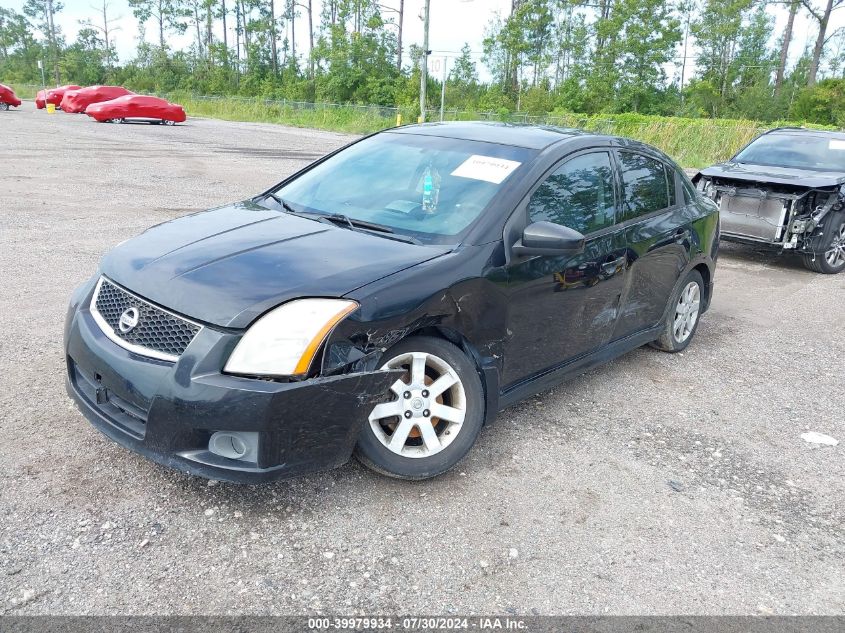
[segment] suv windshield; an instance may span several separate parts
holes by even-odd
[[[836,138],[829,136],[802,133],[796,134],[785,134],[779,133],[761,136],[739,153],[733,160],[737,162],[764,165],[816,170],[845,171],[845,139]]]
[[[457,243],[479,217],[490,202],[520,168],[536,155],[535,150],[457,139],[385,132],[363,140],[323,162],[276,191],[276,195],[296,211],[343,215],[350,219],[382,225],[426,243]]]

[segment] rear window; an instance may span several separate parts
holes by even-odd
[[[831,136],[800,133],[796,134],[777,133],[760,136],[733,158],[734,162],[762,165],[826,171],[845,171],[845,139],[835,138]]]

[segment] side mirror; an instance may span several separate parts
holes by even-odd
[[[522,237],[512,247],[513,254],[519,256],[547,255],[558,256],[572,256],[582,253],[585,247],[585,239],[583,234],[568,227],[545,221],[529,224],[524,230]]]

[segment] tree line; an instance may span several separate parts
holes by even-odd
[[[554,112],[613,113],[629,112],[696,117],[730,117],[767,121],[790,119],[845,125],[845,32],[830,27],[831,18],[845,0],[586,0],[512,0],[508,14],[492,16],[480,52],[466,45],[451,61],[447,80],[448,107],[474,111],[546,113]],[[179,90],[218,95],[233,94],[295,100],[411,106],[418,102],[422,49],[403,38],[408,19],[405,0],[120,0],[121,6],[102,0],[70,42],[55,21],[64,8],[60,0],[26,0],[22,12],[0,7],[0,82],[41,83],[38,61],[42,59],[51,83],[119,83],[140,91],[165,93]],[[133,57],[120,63],[115,51],[116,38],[135,36],[117,31],[117,12],[130,10],[140,24]],[[440,77],[429,76],[428,94],[432,108],[440,104]],[[813,33],[796,38],[795,25],[799,14],[813,24]],[[786,27],[775,33],[774,8],[787,11]],[[479,62],[489,71],[489,80],[479,80]],[[172,45],[188,36],[192,43],[185,48]]]

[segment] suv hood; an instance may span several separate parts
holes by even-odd
[[[293,298],[319,296],[340,297],[364,285],[441,255],[452,249],[447,246],[419,246],[330,225],[261,207],[251,202],[244,202],[164,222],[119,245],[103,258],[100,272],[138,295],[173,311],[203,322],[224,327],[244,328],[267,310]]]
[[[809,188],[820,188],[837,186],[845,182],[845,173],[821,171],[806,169],[727,162],[708,167],[700,172],[703,176],[755,182],[801,186]]]

